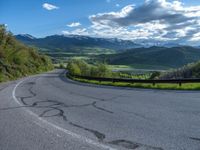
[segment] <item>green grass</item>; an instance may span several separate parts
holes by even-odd
[[[170,90],[200,90],[200,83],[186,83],[181,85],[183,86],[179,86],[178,84],[157,84],[155,85],[151,84],[135,83],[136,84],[121,82],[114,82],[116,83],[105,81],[100,82],[95,80],[78,79],[80,78],[69,77],[73,80],[81,82],[94,84],[103,85],[113,86],[124,87],[141,88],[151,89],[155,89]]]
[[[108,65],[108,68],[111,70],[123,71],[124,70],[131,70],[135,69],[131,67],[126,65]]]
[[[162,70],[160,71],[164,70],[168,70],[172,68],[164,65],[155,64],[151,64],[145,63],[146,64],[139,63],[135,63],[133,64],[128,65],[132,67],[132,68],[139,69],[154,70]]]
[[[110,69],[110,70],[119,72],[119,71],[121,72],[134,74],[138,75],[136,74],[143,74],[155,72],[165,72],[169,70],[163,70],[156,68],[158,69],[141,68],[143,67],[139,68],[135,67],[126,65],[108,65],[108,69]]]
[[[75,57],[71,57],[71,59],[79,59],[86,60],[91,59],[87,56],[73,56]]]

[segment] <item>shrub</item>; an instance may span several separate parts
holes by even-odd
[[[6,80],[13,79],[26,75],[43,71],[47,71],[48,70],[53,69],[53,66],[50,59],[48,57],[39,55],[36,49],[28,47],[16,40],[12,34],[12,33],[6,31],[6,27],[4,25],[0,25],[0,75],[0,82]]]
[[[70,73],[74,75],[90,76],[97,77],[111,77],[112,75],[111,71],[108,68],[106,64],[98,63],[100,64],[95,65],[91,65],[87,63],[84,60],[74,59],[68,62],[67,68]]]
[[[156,71],[157,72],[153,72],[150,77],[149,79],[155,79],[159,77],[161,73]]]
[[[173,79],[188,78],[200,78],[200,62],[196,62],[198,63],[192,63],[185,66],[181,68],[174,70],[171,71],[163,74],[160,74],[162,75],[158,78],[163,79]]]

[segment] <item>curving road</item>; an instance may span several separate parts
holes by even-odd
[[[80,150],[103,150],[107,149],[114,150],[128,149],[141,150],[200,150],[200,92],[148,90],[140,89],[118,88],[85,84],[72,81],[64,77],[64,70],[56,70],[52,72],[23,79],[7,83],[0,84],[0,150]]]

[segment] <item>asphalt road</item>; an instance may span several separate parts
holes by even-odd
[[[106,149],[115,150],[119,149],[150,150],[200,150],[200,92],[184,91],[175,91],[153,90],[121,88],[92,85],[72,81],[64,77],[64,70],[56,70],[52,72],[23,79],[16,81],[0,84],[0,150],[94,150],[102,150]]]

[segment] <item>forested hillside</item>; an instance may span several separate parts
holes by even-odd
[[[189,64],[183,67],[173,71],[165,73],[166,74],[161,75],[160,79],[174,79],[189,78],[200,78],[200,62],[195,63]]]
[[[42,56],[37,53],[36,49],[29,47],[28,47],[16,40],[12,34],[13,33],[7,32],[5,27],[4,25],[0,25],[0,82],[18,78],[24,76],[31,74],[39,73],[40,72],[47,71],[53,68],[53,66],[50,59],[46,56]]]
[[[120,65],[127,65],[132,66],[136,68],[163,69],[178,68],[188,64],[188,63],[192,63],[197,61],[200,60],[200,49],[198,48],[191,47],[187,46],[174,47],[170,48],[162,47],[157,47],[153,46],[155,47],[145,48],[139,48],[128,50],[125,52],[116,54],[104,55],[98,56],[99,60],[105,61],[109,64]]]

